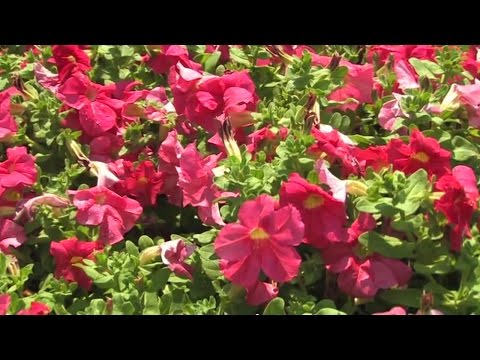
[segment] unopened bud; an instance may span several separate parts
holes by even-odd
[[[346,189],[347,189],[347,193],[351,195],[363,196],[367,195],[367,186],[363,183],[357,180],[347,180]]]
[[[158,245],[156,246],[152,246],[145,249],[140,253],[139,260],[141,266],[146,265],[152,262],[157,258],[160,257],[161,251],[160,246]]]
[[[338,68],[338,67],[340,63],[341,57],[337,54],[335,54],[331,59],[329,65],[328,63],[327,68],[333,71]]]
[[[440,199],[445,193],[443,192],[433,192],[433,193],[429,195],[429,200],[431,201],[435,201]]]
[[[91,162],[83,152],[80,146],[76,141],[71,139],[67,139],[66,144],[69,151],[80,160]]]
[[[226,118],[222,125],[220,132],[220,136],[226,148],[228,156],[233,156],[240,160],[240,162],[242,158],[240,150],[237,144],[232,135],[231,128],[230,118]]]
[[[460,105],[460,97],[457,91],[457,85],[453,84],[445,97],[442,102],[440,108],[441,111],[454,111],[458,109]]]

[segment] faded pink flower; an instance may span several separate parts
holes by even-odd
[[[124,196],[122,197],[107,188],[99,186],[88,189],[68,192],[73,196],[73,203],[78,209],[76,217],[77,221],[83,225],[100,225],[100,239],[103,243],[110,244],[114,244],[122,240],[125,233],[132,229],[141,214],[143,210],[141,206],[137,201]]]
[[[173,240],[165,242],[160,245],[160,250],[162,261],[165,265],[168,265],[169,269],[174,272],[177,276],[186,277],[192,280],[193,269],[191,266],[185,263],[185,260],[192,255],[196,248],[196,245],[187,245],[184,241],[179,239],[180,240]]]

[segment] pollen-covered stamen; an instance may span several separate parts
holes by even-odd
[[[147,177],[143,176],[142,176],[138,178],[137,183],[139,185],[143,185],[147,184],[149,180],[148,179]]]
[[[312,194],[311,196],[310,194],[304,202],[304,207],[307,209],[313,209],[319,207],[323,205],[325,201],[323,197],[321,196]]]
[[[70,264],[74,264],[79,263],[83,261],[83,258],[78,256],[74,257],[72,257],[70,261]]]
[[[3,198],[7,200],[7,201],[16,202],[22,198],[22,196],[20,192],[14,190],[8,189],[10,190],[5,191]]]
[[[411,157],[423,163],[427,163],[430,159],[430,157],[424,152],[419,152],[414,155]]]
[[[92,87],[89,87],[86,92],[85,94],[87,98],[91,101],[94,101],[96,99],[97,93],[96,89]]]
[[[255,241],[254,242],[256,247],[260,246],[263,243],[267,240],[269,239],[269,235],[266,231],[259,227],[255,227],[250,233],[250,238]]]
[[[95,202],[98,204],[103,205],[106,201],[106,195],[102,193],[100,194],[95,195]]]

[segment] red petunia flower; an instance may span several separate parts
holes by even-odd
[[[469,85],[463,85],[453,84],[451,91],[455,93],[457,97],[459,102],[466,107],[468,115],[469,124],[473,127],[480,128],[480,81],[476,78],[474,83]]]
[[[85,258],[86,259],[93,260],[94,251],[101,248],[100,244],[96,242],[79,241],[77,238],[71,238],[57,242],[51,242],[50,247],[50,254],[54,257],[55,263],[55,276],[58,280],[62,278],[70,282],[77,282],[79,286],[88,291],[90,290],[93,283],[92,279],[79,267],[73,265],[76,264],[81,264]]]
[[[74,63],[77,67],[83,71],[91,70],[90,59],[83,49],[76,45],[55,45],[52,47],[53,59],[51,62],[55,63],[57,67],[59,72],[66,66],[72,63]]]
[[[371,167],[374,171],[378,172],[383,168],[389,166],[389,163],[386,151],[386,146],[371,146],[363,150],[362,148],[356,147],[352,150],[352,154],[355,158],[360,170],[358,174],[363,175],[368,167]]]
[[[158,74],[164,74],[168,72],[171,67],[179,63],[188,68],[199,71],[202,69],[201,65],[191,60],[190,60],[188,51],[185,46],[175,45],[160,45],[160,52],[155,52],[153,55],[146,58],[146,64],[151,67],[154,72]]]
[[[261,195],[254,200],[245,201],[240,208],[238,216],[239,223],[227,224],[220,232],[214,243],[216,254],[227,262],[223,270],[225,277],[234,283],[249,289],[258,282],[258,278],[261,271],[274,281],[281,282],[288,282],[297,275],[301,261],[300,257],[294,247],[301,243],[304,235],[304,226],[301,220],[300,214],[293,206],[289,205],[279,208],[275,199],[267,195]]]
[[[451,248],[453,251],[460,252],[464,236],[471,237],[470,223],[474,211],[478,206],[479,195],[475,173],[471,168],[463,165],[459,165],[452,169],[452,174],[441,177],[435,184],[436,189],[445,192],[443,196],[435,202],[435,209],[441,212],[446,216],[448,223],[453,226],[450,234]]]
[[[88,189],[68,192],[73,196],[73,203],[78,209],[76,217],[77,221],[83,225],[100,225],[100,239],[103,243],[110,244],[114,244],[122,240],[125,233],[132,229],[141,214],[143,210],[141,206],[137,201],[124,196],[122,197],[107,188],[98,186]]]
[[[320,187],[309,183],[297,173],[293,173],[289,177],[288,181],[283,183],[280,190],[280,205],[284,205],[291,204],[300,212],[302,220],[305,226],[305,234],[306,242],[311,245],[321,249],[329,245],[329,243],[343,241],[346,236],[346,230],[344,227],[347,217],[344,202],[336,199],[331,195]]]
[[[198,208],[198,214],[203,223],[209,225],[225,225],[220,215],[218,202],[214,201],[221,197],[234,197],[238,194],[227,192],[223,192],[215,185],[213,180],[214,176],[213,169],[221,155],[212,155],[202,158],[194,144],[189,144],[185,149],[181,155],[179,165],[177,169],[179,175],[178,186],[182,189],[183,197],[183,206],[191,205]]]
[[[410,141],[408,145],[399,139],[393,139],[387,144],[386,151],[389,162],[393,164],[394,170],[400,170],[409,175],[415,172],[419,169],[425,169],[430,176],[435,175],[439,177],[450,173],[450,164],[451,152],[441,148],[440,145],[436,139],[424,136],[420,131],[415,129],[411,134]]]
[[[285,140],[287,138],[289,130],[285,127],[281,127],[277,132],[273,132],[270,128],[270,126],[268,126],[251,133],[247,138],[247,149],[250,153],[254,154],[260,150],[264,150],[266,154],[266,160],[271,161],[275,155],[276,149],[281,140]]]
[[[3,162],[0,163],[0,196],[8,189],[16,188],[21,190],[24,187],[32,186],[36,182],[37,172],[35,165],[35,157],[27,153],[27,147],[15,147],[7,149],[7,159]]]
[[[149,160],[145,160],[136,165],[129,161],[124,161],[124,169],[125,173],[122,181],[116,184],[114,188],[115,190],[119,190],[119,193],[136,198],[140,203],[143,206],[155,205],[157,201],[157,197],[161,190],[162,186],[162,175],[155,170],[155,165]]]
[[[358,174],[357,164],[353,155],[352,152],[355,147],[352,141],[348,137],[336,130],[328,126],[322,126],[320,129],[312,128],[312,135],[315,137],[316,143],[311,146],[307,151],[317,157],[324,157],[330,164],[339,163],[341,164],[342,175],[347,176],[350,174]]]

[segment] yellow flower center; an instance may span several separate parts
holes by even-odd
[[[269,237],[268,233],[266,231],[259,227],[255,228],[250,232],[250,237],[258,244],[268,239]]]
[[[83,258],[78,256],[76,257],[72,257],[70,261],[70,264],[73,264],[78,263],[83,261]]]
[[[20,192],[13,190],[8,190],[4,193],[4,197],[7,201],[16,202],[21,199],[22,195],[21,196]]]
[[[142,176],[138,178],[137,183],[140,185],[144,185],[148,183],[148,178],[144,176]]]
[[[429,160],[430,159],[428,155],[424,152],[418,152],[412,157],[415,159],[423,163],[427,163]]]
[[[106,195],[104,194],[98,194],[95,196],[95,200],[97,204],[103,205],[105,203],[106,199]]]
[[[304,207],[307,209],[313,209],[319,207],[323,205],[325,201],[324,198],[318,195],[314,195],[312,194],[311,196],[310,194],[304,202]]]
[[[67,57],[67,60],[70,62],[76,62],[76,58],[72,55],[71,55]]]

